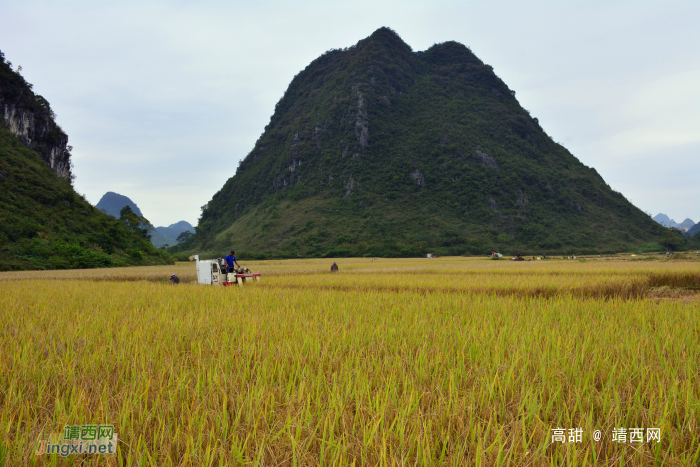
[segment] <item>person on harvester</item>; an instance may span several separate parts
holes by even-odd
[[[234,271],[234,264],[239,268],[241,267],[240,266],[237,262],[235,256],[235,252],[231,249],[229,256],[228,254],[225,258],[229,271]]]

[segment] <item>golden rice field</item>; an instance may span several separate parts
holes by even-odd
[[[263,275],[263,281],[229,289],[196,285],[194,265],[93,270],[0,273],[0,465],[254,466],[377,465],[552,466],[700,466],[700,262],[607,260],[514,262],[467,258],[398,260],[341,259],[338,274],[328,272],[332,260],[295,260],[240,263]],[[36,455],[40,441],[63,432],[66,425],[113,424],[119,439],[115,454]],[[184,281],[176,287],[165,282],[172,271]],[[581,442],[569,441],[570,429],[580,429]],[[553,441],[556,429],[564,429],[565,442]],[[649,428],[658,428],[659,439],[647,439]],[[626,442],[612,438],[625,427]]]

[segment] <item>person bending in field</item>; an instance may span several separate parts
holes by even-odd
[[[238,264],[236,259],[234,250],[231,250],[229,256],[228,254],[225,258],[229,271],[234,271],[234,264],[238,267],[240,268],[240,265]]]
[[[331,272],[337,272],[338,270],[338,266],[335,261],[331,267]]]
[[[170,280],[169,281],[172,285],[176,285],[180,283],[180,281],[178,277],[174,274],[171,274]]]

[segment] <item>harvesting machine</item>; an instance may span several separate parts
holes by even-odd
[[[197,278],[199,284],[222,286],[230,286],[236,284],[241,288],[246,281],[260,280],[260,273],[252,273],[248,268],[228,268],[224,259],[220,258],[209,260],[200,260],[198,254],[189,258],[196,262]]]

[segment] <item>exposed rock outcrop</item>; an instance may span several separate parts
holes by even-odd
[[[489,168],[493,169],[497,171],[499,170],[499,168],[495,160],[489,155],[488,154],[477,149],[476,152],[477,155],[480,156],[482,164],[486,167]]]
[[[345,191],[344,195],[347,199],[351,194],[355,186],[355,181],[352,176],[353,175],[350,175],[349,180],[345,188]]]
[[[72,180],[70,147],[68,145],[68,137],[55,122],[55,115],[46,99],[32,91],[32,85],[26,82],[18,72],[13,71],[9,63],[0,55],[0,109],[2,116],[2,123],[14,134],[19,137],[26,147],[37,152],[50,168],[60,177],[70,182]]]
[[[369,133],[367,121],[366,119],[367,115],[364,108],[365,104],[364,105],[363,93],[359,91],[359,86],[353,86],[353,91],[357,94],[358,98],[357,104],[358,106],[355,125],[355,133],[359,143],[364,149],[368,144]]]
[[[21,139],[26,147],[37,152],[52,170],[60,177],[68,181],[72,179],[70,153],[67,148],[68,137],[50,117],[33,112],[16,105],[1,102],[3,113],[3,117],[9,130]]]
[[[423,187],[425,187],[425,178],[423,174],[423,173],[416,169],[415,171],[410,174],[410,178],[416,182],[418,186]]]

